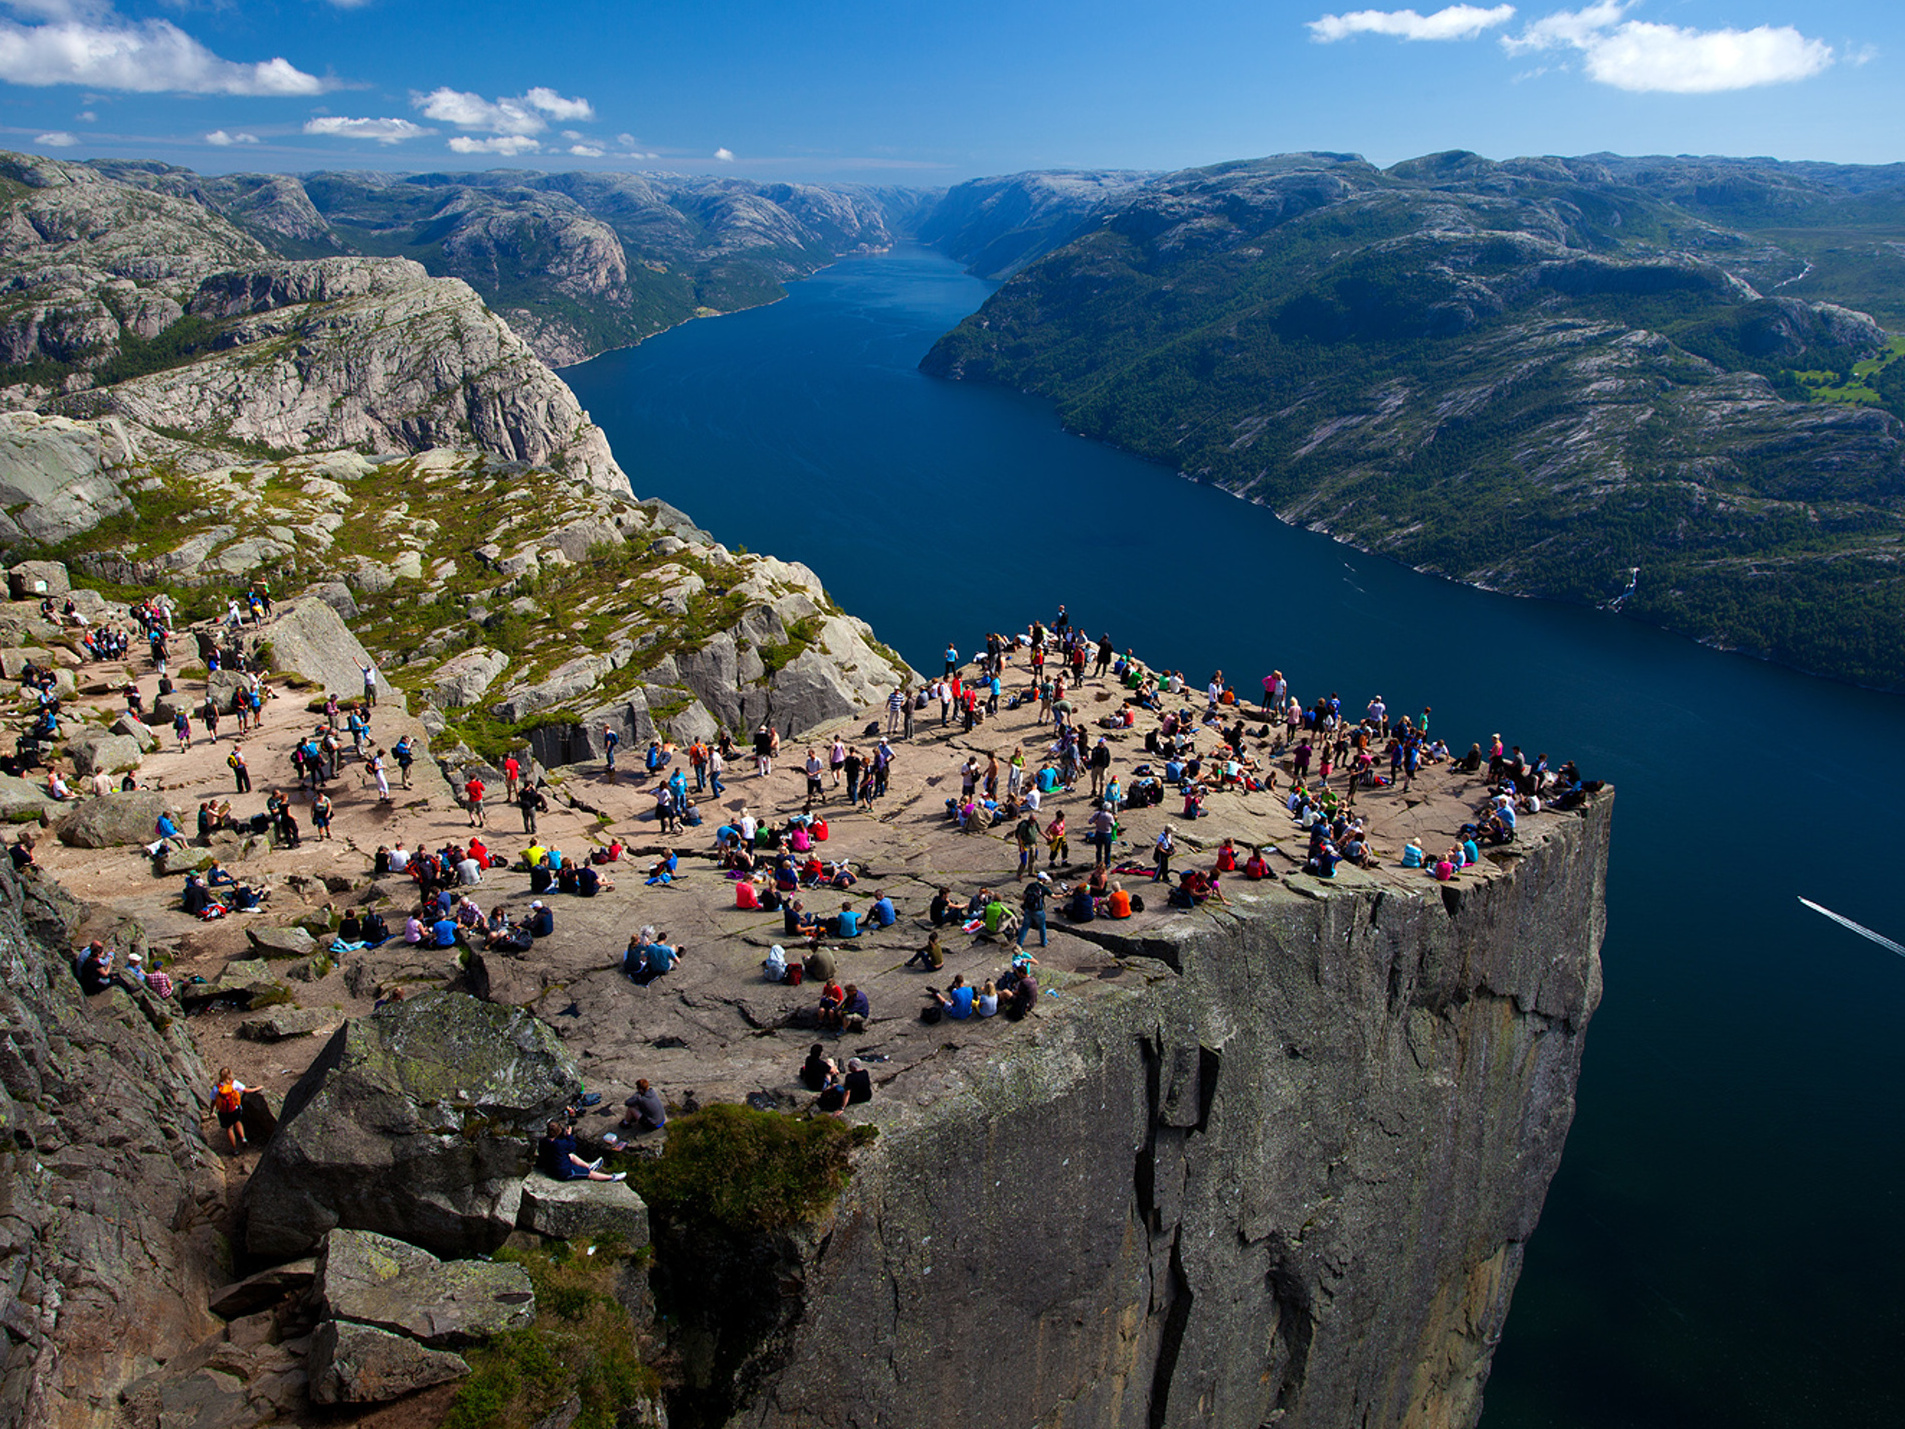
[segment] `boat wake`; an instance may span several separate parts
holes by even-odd
[[[1807,907],[1831,920],[1905,958],[1905,946],[1881,934],[1801,896],[1799,901]]]

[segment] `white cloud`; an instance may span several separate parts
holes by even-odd
[[[1425,16],[1410,8],[1397,11],[1362,10],[1339,15],[1325,15],[1306,24],[1314,41],[1321,43],[1333,42],[1364,33],[1390,36],[1413,41],[1437,41],[1474,39],[1486,29],[1507,23],[1516,13],[1513,5],[1503,4],[1488,9],[1465,3],[1448,6]]]
[[[49,147],[68,147],[76,145],[81,142],[77,136],[65,131],[51,131],[37,135],[34,142],[38,145]]]
[[[371,140],[386,144],[392,144],[437,132],[401,118],[319,116],[306,121],[302,132],[312,135]]]
[[[11,0],[15,9],[51,16],[49,23],[30,25],[0,19],[0,81],[33,86],[80,84],[103,90],[280,96],[317,94],[325,90],[325,82],[279,58],[257,63],[230,62],[216,55],[167,20],[126,21],[103,6],[62,5],[56,0],[39,0],[23,5]]]
[[[595,112],[591,103],[585,98],[566,98],[548,87],[532,87],[523,98],[530,106],[558,121],[587,121],[595,118]]]
[[[568,151],[572,155],[588,158],[598,158],[604,156],[605,150],[599,147],[584,143],[578,143],[571,146]]]
[[[1527,26],[1520,35],[1501,38],[1509,55],[1566,48],[1580,52],[1587,75],[1598,82],[1633,92],[1712,93],[1801,80],[1819,73],[1835,62],[1834,48],[1789,26],[1762,25],[1749,30],[1726,29],[1703,31],[1673,25],[1626,19],[1628,5],[1617,0],[1602,0],[1577,11],[1559,11]]]
[[[79,121],[91,123],[96,122],[98,117],[95,111],[89,109],[80,111],[75,116]]]
[[[484,139],[462,136],[451,137],[447,145],[452,151],[463,154],[489,153],[512,156],[527,152],[539,152],[542,146],[532,138],[519,135],[507,135]]]
[[[255,144],[259,142],[257,136],[247,132],[232,133],[219,129],[205,134],[204,138],[207,143],[221,147],[237,144]]]
[[[470,130],[484,130],[504,136],[532,136],[548,129],[548,118],[569,121],[593,119],[595,111],[588,99],[563,97],[552,89],[537,86],[522,96],[489,100],[478,94],[441,87],[428,94],[414,97],[413,102],[427,117]]]
[[[733,151],[725,147],[719,147],[714,152],[713,157],[717,160],[723,162],[733,162],[735,157]]]

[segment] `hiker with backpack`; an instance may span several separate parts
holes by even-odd
[[[212,1094],[211,1104],[220,1126],[227,1134],[233,1155],[237,1156],[248,1144],[242,1118],[242,1097],[250,1088],[235,1078],[229,1066],[220,1069]]]

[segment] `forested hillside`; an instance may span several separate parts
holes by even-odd
[[[1026,268],[927,356],[928,372],[1004,383],[1054,398],[1067,424],[1274,507],[1286,520],[1332,532],[1413,565],[1500,590],[1594,603],[1613,602],[1640,572],[1624,611],[1710,642],[1876,686],[1905,686],[1905,579],[1897,565],[1905,522],[1905,371],[1879,322],[1832,299],[1865,300],[1900,292],[1905,184],[1897,170],[1726,161],[1541,159],[1497,163],[1453,153],[1379,169],[1350,156],[1296,155],[1180,173],[1138,188],[1068,244]]]

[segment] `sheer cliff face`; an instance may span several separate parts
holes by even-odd
[[[1132,967],[1112,991],[1064,1007],[1063,1036],[1002,1040],[989,1063],[952,1057],[940,1087],[885,1115],[881,1143],[806,1266],[801,1320],[776,1352],[767,1387],[736,1424],[1156,1426],[1210,1424],[1469,1426],[1478,1415],[1491,1352],[1571,1118],[1585,1025],[1599,998],[1605,862],[1612,799],[1605,794],[1592,809],[1518,848],[1512,877],[1407,896],[1343,887],[1312,896],[1285,889],[1251,916],[1185,919],[1170,941],[1141,950],[1161,959],[1150,977]]]
[[[63,950],[76,909],[53,884],[19,882],[9,869],[0,870],[0,1126],[6,1138],[0,1166],[0,1322],[7,1331],[0,1357],[0,1424],[100,1429],[119,1423],[118,1388],[208,1333],[207,1288],[225,1279],[230,1256],[218,1226],[224,1178],[199,1126],[206,1075],[184,1024],[155,1001],[118,990],[83,998]]]

